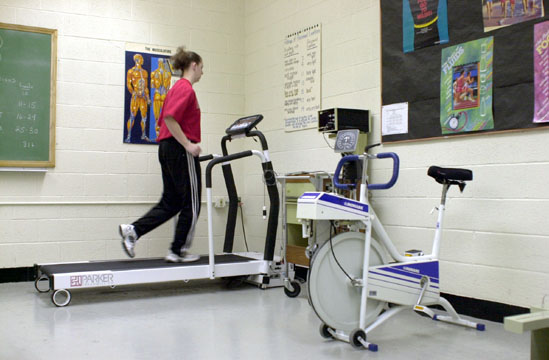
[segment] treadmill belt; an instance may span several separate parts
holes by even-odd
[[[168,263],[162,258],[127,260],[97,261],[81,263],[63,264],[55,264],[38,266],[41,272],[49,276],[62,273],[82,272],[111,271],[137,270],[142,269],[164,268],[175,267],[199,265],[205,265],[209,264],[209,257],[204,254],[198,261],[182,263]],[[232,254],[225,254],[221,255],[215,255],[215,264],[222,264],[244,262],[254,261],[255,259]]]

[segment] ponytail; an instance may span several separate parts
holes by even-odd
[[[198,64],[202,63],[202,58],[197,53],[190,51],[186,51],[184,46],[182,46],[177,49],[176,53],[171,58],[174,69],[184,71],[194,62]]]

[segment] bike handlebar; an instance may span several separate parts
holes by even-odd
[[[398,178],[399,172],[399,158],[397,154],[392,152],[385,153],[380,153],[376,154],[376,158],[380,159],[387,158],[392,158],[393,162],[393,173],[391,178],[388,183],[382,184],[369,184],[367,189],[376,190],[388,189],[395,185]]]
[[[393,160],[393,173],[391,178],[388,183],[376,184],[368,184],[368,189],[375,190],[389,189],[395,184],[398,178],[399,170],[399,156],[395,153],[389,152],[387,153],[379,153],[375,155],[377,159],[390,158]],[[357,161],[361,159],[361,156],[357,155],[348,155],[341,158],[337,165],[333,180],[335,187],[344,190],[349,190],[358,184],[340,184],[338,179],[342,168],[344,163],[353,161]]]
[[[335,172],[333,180],[334,184],[335,187],[344,190],[350,190],[352,186],[356,186],[356,184],[340,184],[338,180],[341,169],[342,168],[344,163],[353,161],[357,161],[360,159],[359,155],[347,155],[343,157],[342,157],[338,163]]]

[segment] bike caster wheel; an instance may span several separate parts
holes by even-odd
[[[349,338],[349,342],[353,348],[358,349],[363,349],[364,345],[360,340],[366,341],[366,333],[361,329],[355,329],[350,333]]]
[[[333,335],[331,334],[329,330],[334,330],[327,325],[323,323],[322,323],[319,329],[320,333],[321,336],[326,339],[333,339]]]
[[[363,349],[365,348],[373,352],[379,351],[378,350],[378,346],[375,344],[371,343],[367,343],[366,340],[367,337],[365,331],[359,328],[352,331],[349,336],[349,342],[353,348],[358,349]]]
[[[59,289],[53,292],[51,297],[52,301],[56,306],[61,307],[67,306],[70,303],[71,299],[71,295],[69,291],[64,289]]]
[[[41,293],[45,293],[50,291],[49,280],[49,279],[47,276],[43,275],[36,279],[35,278],[34,285],[36,290]],[[48,288],[46,289],[41,289],[39,285],[39,283],[43,282],[46,281],[48,282]]]
[[[299,282],[294,280],[290,283],[294,290],[292,291],[285,287],[284,286],[284,291],[287,296],[291,298],[295,298],[296,297],[300,294],[301,290],[301,286]]]

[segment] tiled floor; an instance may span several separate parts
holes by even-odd
[[[379,352],[356,350],[346,343],[321,338],[318,330],[320,322],[309,305],[305,293],[294,299],[286,297],[281,288],[262,290],[246,284],[228,290],[224,282],[216,280],[172,283],[140,286],[74,291],[71,305],[59,309],[50,302],[50,294],[38,294],[32,282],[0,284],[0,359],[257,359],[430,359],[498,359],[529,359],[529,334],[517,335],[504,330],[502,324],[487,322],[485,332],[437,322],[418,316],[410,311],[400,313],[369,334],[368,340],[379,344]]]

